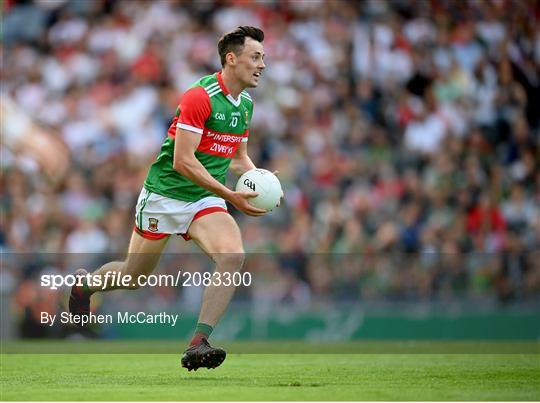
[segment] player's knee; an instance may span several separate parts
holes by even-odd
[[[135,290],[140,289],[146,278],[144,275],[133,275],[135,276],[131,276],[131,278],[127,286],[127,289],[131,290]]]
[[[139,283],[134,282],[127,284],[127,289],[130,290],[136,290],[140,288],[140,287]]]
[[[144,284],[145,278],[145,271],[140,268],[135,264],[126,262],[126,266],[123,272],[127,275],[126,282],[126,288],[130,290],[136,290],[140,288]]]
[[[144,281],[147,276],[152,272],[154,267],[154,263],[142,260],[140,261],[127,261],[125,266],[124,273],[130,277],[130,286],[132,289],[136,289],[140,288],[141,284],[144,285]]]
[[[245,258],[245,253],[242,247],[223,247],[219,253],[215,254],[215,259],[217,264],[223,267],[227,267],[228,270],[240,271],[243,265]]]

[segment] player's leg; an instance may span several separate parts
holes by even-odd
[[[187,234],[205,251],[216,264],[215,271],[222,273],[228,272],[232,275],[241,270],[244,260],[244,254],[240,230],[231,215],[222,212],[207,215],[192,223]],[[234,285],[217,285],[212,283],[205,289],[198,323],[204,323],[213,327],[217,324],[227,307],[235,291]]]
[[[147,275],[153,271],[157,264],[169,237],[167,236],[160,239],[148,239],[133,231],[132,237],[129,245],[127,258],[123,261],[116,261],[107,263],[92,273],[92,279],[88,284],[85,280],[82,286],[74,285],[71,290],[69,301],[69,310],[73,315],[86,316],[90,314],[90,299],[92,294],[97,291],[108,291],[121,288],[134,289],[138,288],[138,280],[141,275]],[[131,275],[131,280],[127,286],[120,286],[117,281],[113,284],[111,280],[113,271],[118,278],[120,276]],[[75,275],[85,277],[88,273],[83,268],[76,271]],[[100,284],[95,281],[99,277],[102,283]]]
[[[244,254],[240,230],[234,220],[228,213],[217,212],[200,218],[192,223],[189,229],[188,234],[210,257],[216,264],[215,272],[223,273],[228,272],[232,277],[234,273],[241,271],[244,260]],[[226,309],[235,291],[234,285],[218,285],[212,283],[205,289],[197,327],[192,340],[182,359],[182,365],[190,370],[201,367],[214,368],[220,365],[226,357],[225,351],[210,346],[206,340]]]
[[[116,289],[137,289],[139,276],[148,275],[155,269],[168,240],[169,236],[158,239],[149,239],[142,236],[137,231],[133,231],[126,259],[123,261],[116,261],[107,263],[92,273],[92,277],[100,277],[102,285],[95,285],[95,281],[91,282],[88,287],[91,292],[102,291],[108,291]],[[129,275],[132,280],[127,286],[123,286],[116,284],[111,284],[110,280],[106,285],[104,279],[107,278],[107,273],[117,273],[121,276]]]
[[[88,282],[84,281],[82,286],[75,285],[71,291],[69,306],[70,312],[77,315],[88,315],[90,311],[90,297],[94,291],[108,291],[121,288],[130,289],[138,288],[138,279],[143,275],[147,275],[153,271],[158,262],[162,252],[171,233],[175,233],[174,228],[174,223],[171,224],[171,219],[183,206],[175,203],[171,204],[171,200],[151,192],[143,187],[137,201],[135,218],[136,223],[128,249],[128,254],[124,261],[109,262],[95,271],[90,277]],[[112,279],[125,278],[126,274],[131,277],[126,285],[121,284],[117,281],[113,282]],[[87,277],[88,273],[83,269],[79,269],[74,275]]]

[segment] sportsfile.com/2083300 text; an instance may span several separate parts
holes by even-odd
[[[102,289],[106,289],[112,287],[158,287],[167,286],[176,287],[180,286],[184,287],[215,286],[250,286],[252,281],[252,277],[250,272],[189,272],[180,270],[175,274],[156,274],[133,276],[119,272],[111,271],[101,275],[97,274],[88,274],[84,276],[49,274],[43,274],[40,279],[40,286],[55,290],[64,286],[72,287],[73,285],[82,286],[84,283],[91,287],[96,287]]]

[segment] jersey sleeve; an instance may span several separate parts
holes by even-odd
[[[177,128],[182,129],[200,134],[202,134],[205,126],[205,123],[211,115],[211,107],[210,100],[206,91],[201,87],[194,87],[185,92],[181,99],[179,106],[180,114],[177,123]]]

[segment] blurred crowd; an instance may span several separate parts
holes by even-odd
[[[260,292],[271,300],[306,302],[337,295],[347,298],[434,298],[478,295],[511,302],[539,298],[540,281],[540,5],[534,0],[495,0],[471,1],[437,0],[326,0],[208,1],[5,0],[3,13],[1,95],[50,136],[62,139],[67,147],[55,150],[58,159],[69,156],[69,167],[60,173],[47,173],[24,145],[32,142],[34,131],[1,142],[2,171],[0,245],[4,253],[124,253],[132,231],[135,203],[148,169],[161,146],[182,92],[201,76],[220,70],[216,43],[222,33],[241,25],[256,25],[264,30],[267,68],[257,89],[248,90],[256,103],[248,149],[256,165],[278,172],[285,191],[285,205],[259,220],[233,213],[242,229],[247,253],[271,253],[273,257],[245,268],[278,285]],[[180,239],[169,242],[168,253],[194,252],[194,246]],[[39,265],[11,275],[32,278]],[[74,268],[68,265],[60,269],[69,274]]]

